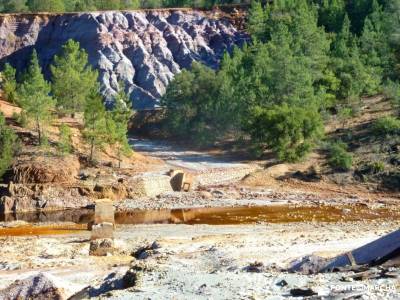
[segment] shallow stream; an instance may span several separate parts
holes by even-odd
[[[139,210],[127,212],[116,212],[115,217],[116,224],[186,224],[231,225],[265,223],[319,222],[338,222],[380,220],[400,220],[400,210],[394,210],[386,208],[372,209],[364,205],[342,206],[344,207],[324,206],[272,205],[274,206],[265,206],[224,208],[205,208],[149,210]],[[30,223],[26,226],[10,228],[6,226],[0,229],[0,236],[60,234],[72,233],[76,231],[87,230],[87,225],[93,221],[94,211],[86,209],[49,212],[41,212],[18,214],[11,214],[0,216],[0,222],[24,221]]]

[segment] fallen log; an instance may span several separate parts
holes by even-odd
[[[383,263],[388,260],[393,258],[395,256],[400,255],[400,230],[397,230],[374,241],[363,246],[332,259],[326,266],[322,268],[321,272],[329,272],[338,269],[342,268],[349,265],[353,266],[364,265],[373,265],[377,263]]]

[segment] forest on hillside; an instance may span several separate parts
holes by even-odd
[[[272,150],[279,160],[293,162],[301,160],[324,141],[324,125],[331,116],[343,120],[359,114],[363,105],[363,97],[378,95],[390,100],[397,114],[377,120],[371,128],[370,136],[377,136],[387,142],[398,143],[400,135],[400,122],[398,115],[400,100],[400,67],[400,1],[394,0],[379,1],[375,0],[352,1],[336,0],[309,1],[305,0],[281,0],[268,5],[253,1],[250,11],[247,29],[252,37],[252,42],[241,49],[237,48],[231,53],[224,56],[220,69],[216,71],[195,62],[192,68],[177,75],[169,86],[162,101],[166,109],[166,131],[180,138],[189,139],[198,144],[208,144],[228,138],[244,142],[256,154],[261,154],[267,149]],[[351,169],[351,156],[348,152],[346,143],[340,140],[328,141],[331,164],[341,169]]]
[[[353,157],[346,140],[325,138],[325,126],[331,117],[344,121],[361,114],[364,97],[379,95],[390,102],[395,113],[376,120],[369,128],[368,136],[380,139],[381,144],[397,150],[400,141],[400,0],[281,0],[268,4],[255,1],[251,4],[246,29],[252,38],[248,44],[241,48],[235,48],[232,53],[225,53],[218,70],[211,69],[199,63],[194,63],[190,69],[177,74],[168,87],[160,102],[165,110],[163,128],[166,135],[198,145],[212,145],[220,141],[230,140],[246,146],[247,150],[255,156],[260,156],[267,151],[271,151],[279,161],[295,162],[302,160],[315,149],[323,147],[329,154],[329,164],[336,170],[350,170],[353,165]],[[121,82],[120,94],[116,95],[117,111],[108,113],[102,104],[104,100],[97,82],[98,73],[88,65],[87,55],[75,41],[69,41],[60,55],[54,58],[51,82],[45,81],[34,52],[30,68],[23,74],[16,74],[16,70],[6,63],[3,72],[3,81],[1,85],[5,99],[22,107],[24,112],[19,118],[21,124],[26,123],[25,119],[34,124],[39,138],[38,144],[45,143],[45,128],[50,116],[47,112],[54,110],[64,113],[74,113],[85,112],[87,141],[93,148],[104,143],[119,143],[122,149],[127,148],[126,135],[130,111],[129,98]],[[4,145],[14,144],[14,137],[1,141],[6,152],[5,165],[10,163],[13,149]],[[11,0],[7,2],[23,3],[32,8],[34,3],[52,3],[58,1],[23,1]],[[0,129],[11,136],[3,121]],[[374,168],[382,169],[382,162],[376,162]],[[108,1],[82,1],[86,3],[104,3]],[[400,157],[397,151],[394,161],[399,163]],[[109,1],[116,3],[129,2]]]
[[[211,8],[216,5],[227,4],[239,4],[247,1],[237,0],[0,0],[0,12],[6,13],[23,12],[67,12],[84,11],[107,10],[121,10],[145,8],[181,7]]]

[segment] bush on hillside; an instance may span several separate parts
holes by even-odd
[[[290,162],[295,162],[304,158],[313,148],[317,140],[323,136],[323,125],[320,114],[316,111],[310,108],[297,107],[295,106],[290,107],[286,104],[279,106],[275,105],[270,108],[257,108],[253,110],[251,118],[247,126],[247,132],[251,135],[253,143],[260,147],[266,146],[272,149],[277,155],[280,160]]]
[[[14,154],[17,148],[17,137],[13,131],[6,125],[4,116],[0,112],[0,179],[11,164],[14,156]]]
[[[387,81],[383,88],[383,93],[387,99],[391,100],[394,106],[398,109],[400,109],[400,84],[396,82],[391,81]]]
[[[329,146],[329,158],[328,162],[330,166],[334,169],[338,171],[346,171],[350,170],[353,164],[353,156],[347,150],[347,146],[345,143],[341,142],[335,142]]]
[[[400,133],[400,120],[394,117],[389,116],[378,119],[374,122],[372,126],[372,132],[375,136],[380,137],[382,137],[390,135],[399,135]]]

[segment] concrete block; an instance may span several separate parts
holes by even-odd
[[[142,197],[154,197],[166,192],[171,192],[172,190],[170,182],[170,177],[165,175],[151,174],[144,174],[130,178],[127,184],[129,188],[129,198]]]
[[[100,200],[96,201],[95,208],[95,214],[94,223],[96,224],[100,224],[104,222],[114,224],[115,222],[114,215],[115,211],[112,200],[105,199],[104,200]]]
[[[168,173],[171,178],[170,180],[171,186],[174,191],[183,191],[187,192],[191,190],[193,186],[193,183],[194,179],[192,174],[186,173],[180,170],[172,170]]]
[[[95,225],[92,226],[91,237],[92,240],[99,239],[111,239],[115,236],[113,236],[114,230],[114,224],[110,223],[103,222],[103,223]]]

